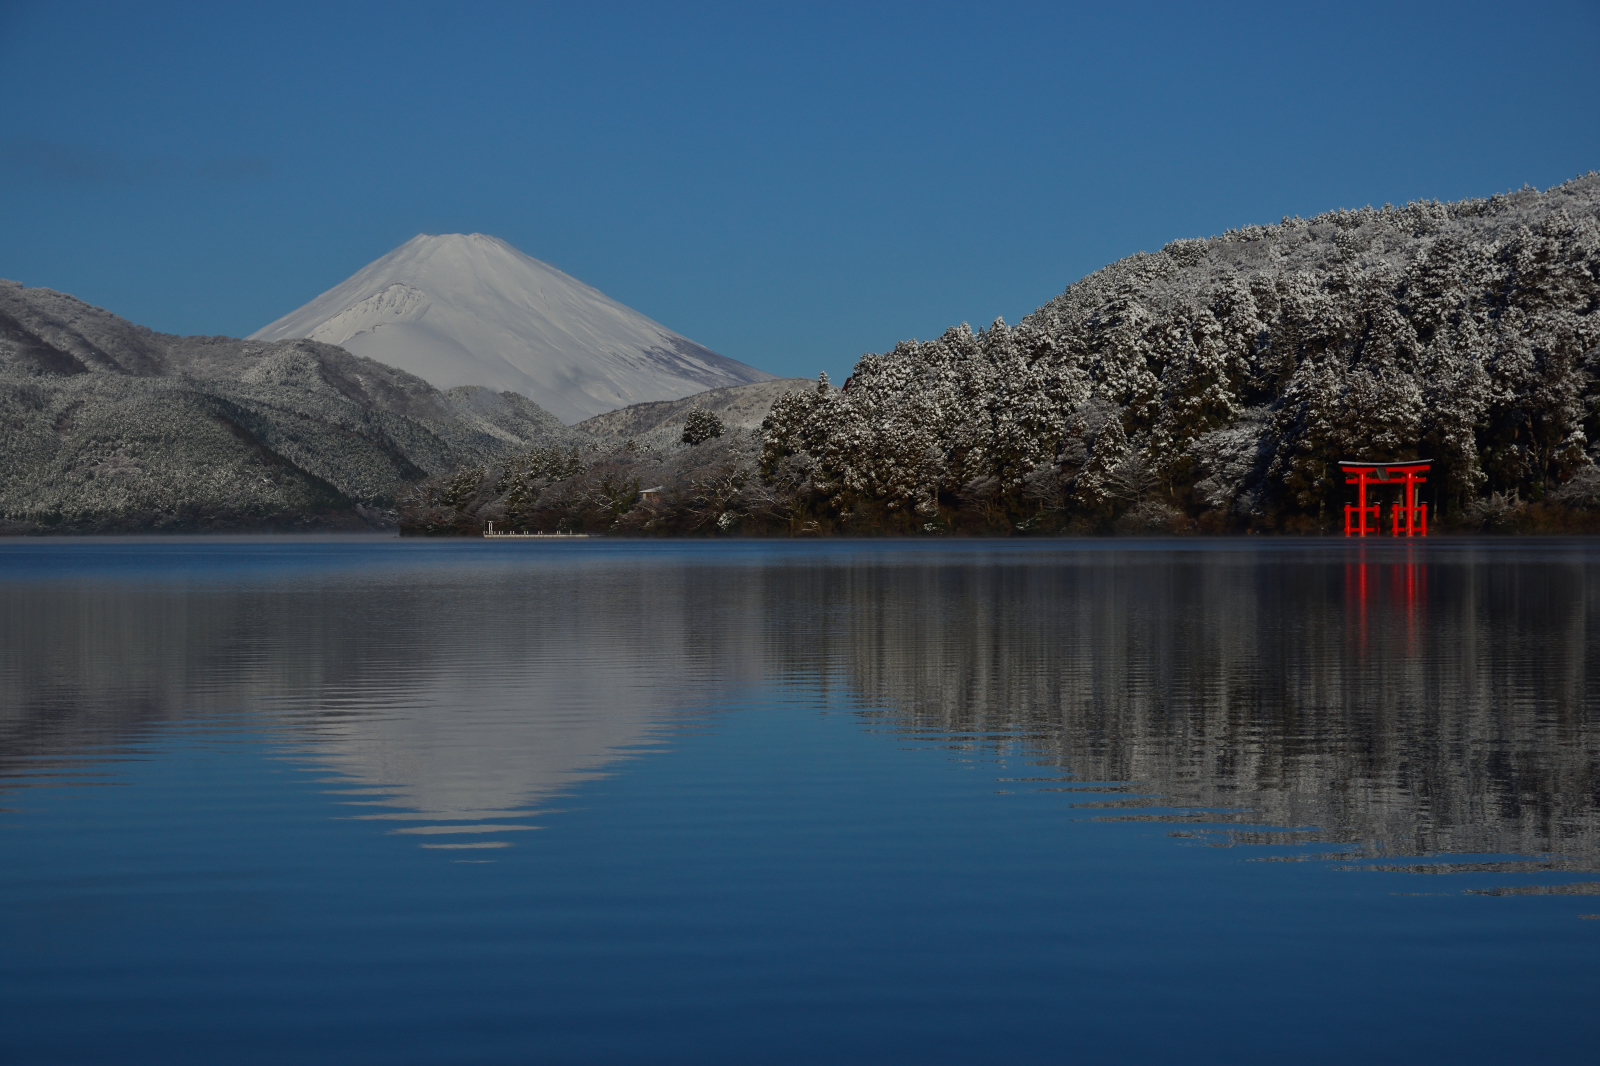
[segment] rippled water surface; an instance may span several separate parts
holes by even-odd
[[[1594,541],[809,543],[463,543],[277,539],[0,542],[0,1059],[7,1063],[536,1063],[1593,1062],[1600,1016],[1600,547]]]

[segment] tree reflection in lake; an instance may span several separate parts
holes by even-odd
[[[1206,823],[1190,831],[1213,843],[1325,841],[1373,856],[1542,856],[1537,867],[1599,869],[1600,706],[1595,693],[1598,553],[1592,543],[1435,542],[1416,544],[1089,544],[605,546],[542,555],[506,550],[429,557],[390,546],[374,552],[392,565],[217,582],[171,567],[135,580],[60,580],[14,568],[1,588],[0,777],[13,787],[85,767],[156,725],[241,716],[269,724],[301,755],[344,775],[378,816],[448,825],[502,819],[570,789],[636,744],[657,742],[671,718],[773,681],[827,689],[881,727],[965,751],[1024,752],[1039,771],[1000,787],[1081,790],[1085,816]]]
[[[1594,904],[1599,885],[1600,711],[1595,683],[1600,546],[1592,542],[743,542],[377,543],[288,541],[0,542],[0,982],[9,1008],[0,1061],[313,1063],[564,1062],[1341,1062],[1352,1054],[1336,1023],[1356,1021],[1364,1055],[1388,1062],[1586,1062],[1593,1058]],[[1457,876],[1336,872],[1349,865]]]
[[[1551,855],[1535,867],[1596,869],[1600,798],[1600,698],[1596,698],[1598,571],[1593,545],[1434,543],[1424,545],[1106,550],[1001,556],[964,565],[912,565],[773,570],[770,601],[809,605],[787,649],[796,672],[810,662],[857,691],[881,726],[972,750],[1026,750],[1045,774],[1007,786],[1081,789],[1084,806],[1114,817],[1237,824],[1210,838],[1217,843],[1317,840],[1351,844],[1373,855]]]

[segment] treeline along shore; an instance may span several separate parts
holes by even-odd
[[[1482,199],[1341,211],[1172,244],[1107,265],[1016,324],[949,331],[861,358],[843,386],[790,379],[716,390],[683,400],[637,405],[568,427],[521,396],[470,387],[439,392],[416,377],[325,344],[163,336],[52,291],[0,282],[0,528],[13,532],[268,528],[395,528],[418,535],[475,535],[485,528],[620,535],[863,535],[1334,532],[1342,525],[1342,459],[1433,460],[1425,496],[1435,530],[1600,532],[1600,173],[1541,192],[1531,189]]]
[[[545,453],[429,481],[406,499],[402,528],[421,532],[472,531],[489,518],[531,528],[638,534],[989,534],[1136,532],[1330,532],[1340,528],[1345,494],[1340,459],[1433,460],[1426,498],[1438,529],[1501,531],[1600,531],[1600,392],[1600,175],[1591,174],[1542,193],[1530,189],[1486,199],[1340,211],[1171,244],[1112,263],[1013,326],[955,327],[937,339],[864,356],[845,385],[786,389],[760,425],[694,444],[657,433],[561,458]]]

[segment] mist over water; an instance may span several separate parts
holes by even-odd
[[[1241,542],[436,543],[249,539],[35,542],[0,544],[0,993],[16,1008],[0,1039],[9,1061],[722,1061],[1203,1061],[1270,1055],[1343,1062],[1352,1049],[1324,1036],[1332,1019],[1361,1020],[1368,1059],[1585,1061],[1600,928],[1600,696],[1596,695],[1600,546],[1590,541]]]

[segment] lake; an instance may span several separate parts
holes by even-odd
[[[424,542],[352,537],[0,541],[0,1061],[30,1063],[556,1063],[1593,1062],[1600,977],[1600,549],[1594,540],[1262,541]]]

